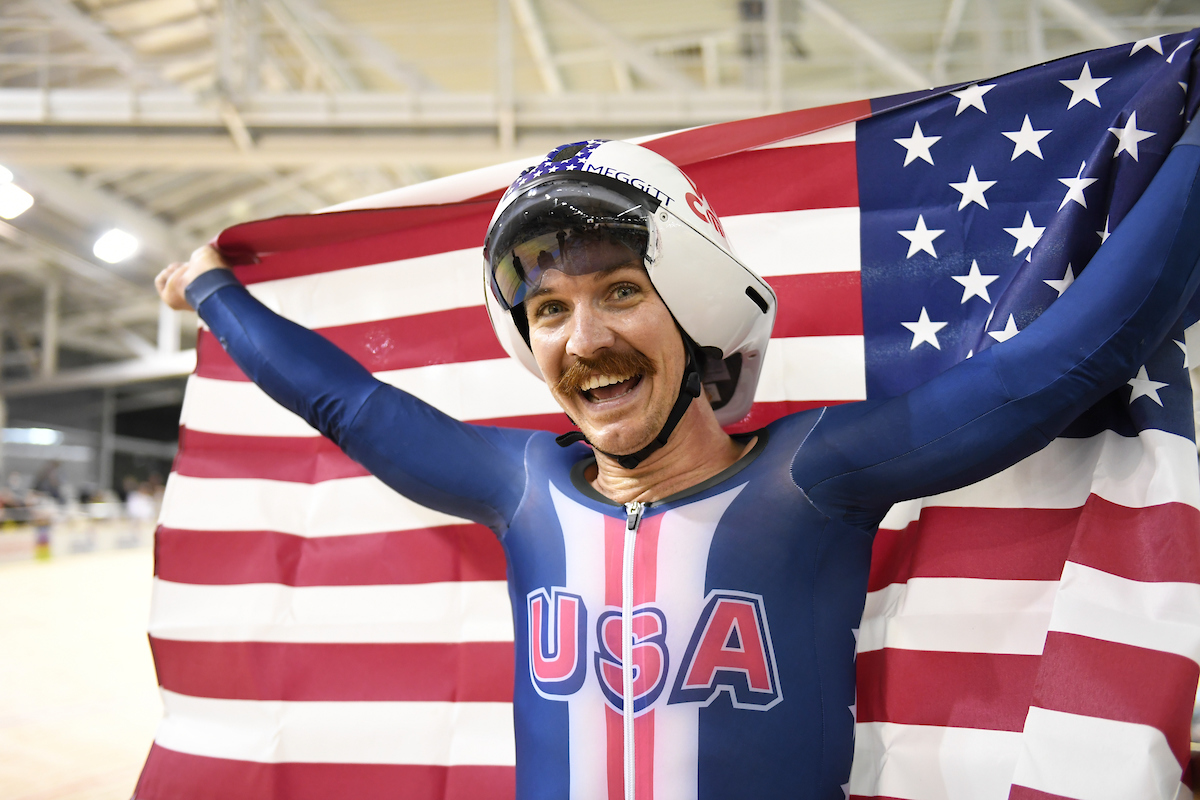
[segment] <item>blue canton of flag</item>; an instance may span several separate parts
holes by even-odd
[[[862,280],[868,397],[899,395],[985,348],[1018,334],[1068,288],[1147,186],[1200,102],[1190,59],[1198,35],[1195,30],[1069,57],[927,99],[906,97],[875,104],[902,103],[859,124],[857,153],[861,216]],[[1171,390],[1188,386],[1182,325],[1130,382],[1067,431],[1067,436],[1084,436],[1106,427],[1128,436],[1150,426],[1193,437],[1190,391]]]

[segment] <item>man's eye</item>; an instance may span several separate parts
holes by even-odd
[[[613,290],[614,297],[621,300],[628,299],[636,295],[639,291],[637,287],[627,284],[625,285],[620,285]]]
[[[556,301],[550,301],[541,304],[537,309],[536,316],[541,317],[551,316],[562,312],[564,308],[562,304]]]

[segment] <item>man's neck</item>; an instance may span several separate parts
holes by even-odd
[[[747,443],[737,441],[724,432],[710,409],[699,404],[692,404],[666,444],[634,469],[624,469],[612,459],[600,453],[596,453],[597,463],[594,473],[587,475],[587,479],[598,492],[616,502],[623,503],[635,501],[649,502],[665,498],[694,486],[723,471],[752,449],[756,438]]]

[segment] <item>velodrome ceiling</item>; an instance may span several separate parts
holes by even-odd
[[[1077,51],[1200,26],[1200,0],[781,0],[252,0],[20,0],[0,4],[0,162],[35,199],[32,209],[0,226],[0,314],[5,392],[17,395],[187,372],[194,320],[178,320],[162,313],[150,283],[155,272],[236,221],[314,209],[437,176],[544,151],[557,142],[588,136],[622,137],[981,78]],[[111,266],[92,254],[94,240],[111,227],[136,235],[142,247],[135,257]]]

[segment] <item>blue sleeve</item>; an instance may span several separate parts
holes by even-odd
[[[377,380],[363,366],[320,335],[279,316],[260,303],[225,269],[200,275],[188,288],[187,297],[243,372],[277,402],[297,414],[393,489],[427,507],[480,522],[502,532],[516,511],[525,488],[524,450],[533,432],[472,425],[454,419],[409,394]]]
[[[1200,185],[1200,125],[1192,125],[1171,153],[1146,191],[1075,283],[1036,320],[1016,336],[961,363],[920,387],[896,398],[828,408],[798,451],[791,467],[795,482],[825,514],[841,514],[846,521],[873,530],[893,503],[958,488],[990,476],[1044,447],[1080,414],[1128,380],[1162,342],[1189,302],[1200,280]]]

